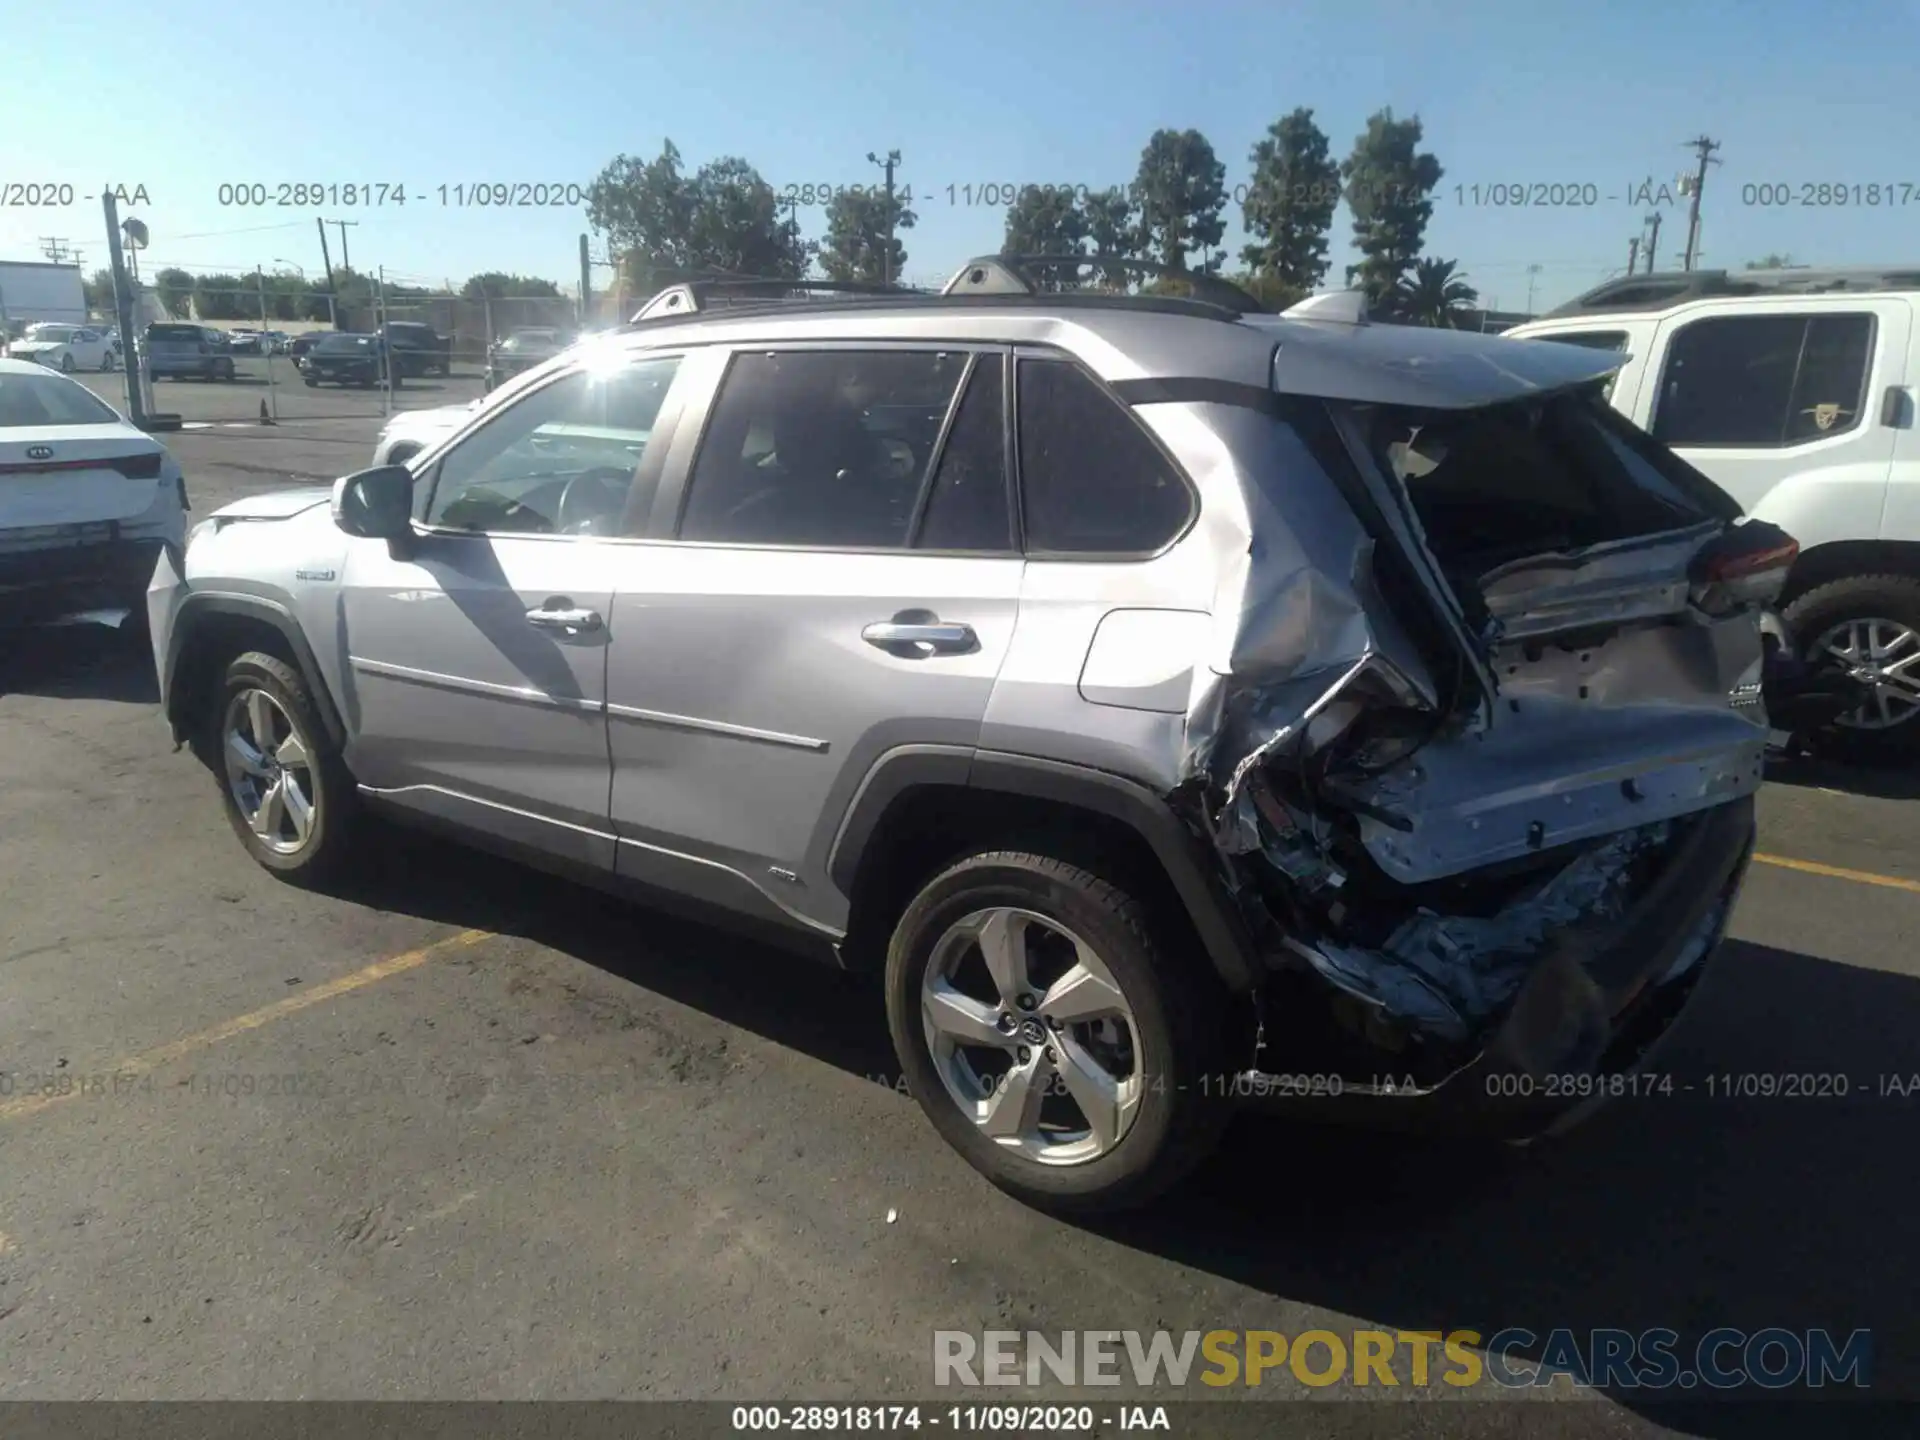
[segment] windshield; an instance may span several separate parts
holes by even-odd
[[[148,327],[147,335],[148,341],[169,342],[199,343],[203,337],[198,327],[180,324],[155,324]]]
[[[119,415],[80,384],[51,374],[27,374],[0,371],[0,429],[70,425],[105,425],[118,423]]]
[[[28,326],[26,334],[28,340],[64,343],[73,340],[77,331],[72,327],[63,325],[40,323]]]
[[[559,348],[563,342],[558,331],[546,329],[516,331],[504,341],[502,349],[513,351]]]
[[[332,354],[366,352],[372,349],[372,337],[355,335],[330,335],[317,342],[313,348],[318,352]]]

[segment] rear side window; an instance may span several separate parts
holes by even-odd
[[[1668,446],[1779,448],[1850,431],[1859,425],[1875,334],[1872,314],[1843,314],[1716,317],[1692,322],[1675,333],[1665,366],[1652,434]]]
[[[1156,552],[1178,536],[1191,518],[1193,499],[1187,484],[1126,408],[1078,366],[1067,361],[1023,359],[1018,364],[1018,430],[1021,489],[1028,552],[1134,555]]]
[[[694,465],[679,533],[681,540],[841,549],[905,547],[938,439],[970,358],[965,351],[849,350],[743,353],[734,358],[723,380]]]

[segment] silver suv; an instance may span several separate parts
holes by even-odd
[[[1522,1137],[1563,1126],[1635,1068],[1695,988],[1747,870],[1765,741],[1760,621],[1795,547],[1606,406],[1598,393],[1620,357],[1584,348],[1369,323],[1340,295],[1267,316],[1210,289],[1192,298],[1055,293],[1000,256],[968,265],[944,293],[707,306],[698,287],[665,295],[623,329],[526,373],[408,461],[225,508],[156,569],[149,606],[166,717],[212,768],[229,822],[260,865],[308,881],[352,857],[354,829],[375,814],[439,825],[636,896],[676,897],[844,966],[882,970],[892,1037],[909,1086],[942,1136],[996,1183],[1036,1204],[1081,1211],[1142,1202],[1202,1156],[1235,1101],[1368,1110]]]

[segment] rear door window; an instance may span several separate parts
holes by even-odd
[[[1873,350],[1875,318],[1867,313],[1719,316],[1690,322],[1677,330],[1668,349],[1653,426],[1654,437],[1673,447],[1781,448],[1844,433],[1859,426]]]
[[[723,379],[694,464],[678,536],[687,541],[845,549],[905,547],[947,417],[971,357],[965,350],[863,350],[743,352],[733,358]]]
[[[1140,556],[1158,552],[1183,532],[1194,510],[1194,495],[1183,477],[1128,410],[1080,366],[1065,360],[1023,358],[1018,363],[1017,400],[1020,483],[1027,552],[1081,555]]]

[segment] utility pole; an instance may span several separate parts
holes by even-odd
[[[1722,163],[1711,157],[1720,147],[1718,143],[1703,134],[1685,144],[1696,151],[1698,159],[1697,171],[1690,181],[1682,180],[1681,191],[1690,195],[1690,207],[1688,233],[1682,269],[1693,271],[1698,254],[1698,238],[1701,197],[1708,165]]]
[[[1543,268],[1539,263],[1533,263],[1526,267],[1528,279],[1527,315],[1531,318],[1534,312],[1534,299],[1536,278]]]
[[[1638,272],[1638,256],[1641,240],[1639,236],[1630,237],[1629,264],[1626,272],[1630,276]]]
[[[104,185],[102,189],[103,210],[109,247],[110,266],[114,281],[116,318],[123,344],[123,369],[127,386],[128,417],[137,429],[148,429],[149,420],[144,404],[141,382],[144,359],[136,345],[134,325],[134,290],[126,268],[117,206],[112,185]]]
[[[69,250],[64,237],[44,236],[39,238],[44,252],[50,262],[57,263],[64,263]]]
[[[1647,217],[1647,222],[1650,227],[1650,233],[1647,242],[1647,273],[1653,274],[1659,233],[1663,217],[1661,212],[1656,212]]]
[[[869,151],[867,159],[884,170],[887,202],[887,230],[882,260],[882,285],[892,285],[891,271],[892,251],[894,243],[896,208],[894,198],[894,176],[901,159],[900,150],[891,148],[883,158]]]
[[[579,274],[580,280],[579,303],[579,324],[582,331],[589,327],[591,316],[591,292],[589,238],[585,232],[579,236]]]
[[[344,220],[322,221],[322,233],[324,238],[324,224],[332,224],[339,227],[342,252],[342,269],[351,270],[350,258],[348,248],[346,230],[348,226],[356,226],[361,222]]]

